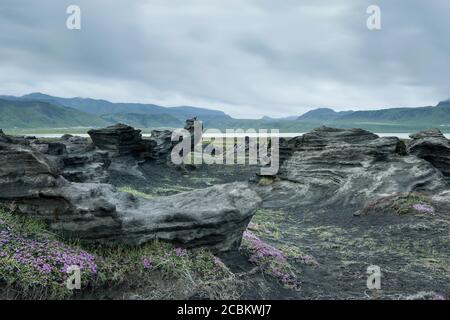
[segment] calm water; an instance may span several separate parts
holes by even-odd
[[[408,139],[410,134],[408,133],[376,133],[381,137],[393,137],[391,136],[397,137],[401,139]],[[34,136],[38,138],[59,138],[64,134],[51,133],[53,134],[26,134],[26,136]],[[279,136],[282,137],[294,137],[299,136],[305,133],[280,133]],[[204,134],[204,137],[208,138],[211,137],[225,137],[225,134],[220,135],[216,134]],[[258,135],[252,134],[237,134],[237,133],[231,136],[237,137],[241,137],[248,136],[253,137]],[[71,134],[75,136],[88,137],[88,134]],[[143,137],[149,137],[152,135],[143,133]],[[450,134],[445,134],[446,138],[450,140]],[[266,135],[261,135],[264,136]]]

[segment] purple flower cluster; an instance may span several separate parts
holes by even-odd
[[[263,268],[264,271],[278,279],[286,288],[299,289],[299,282],[296,275],[292,272],[289,264],[283,252],[272,246],[265,243],[250,231],[245,231],[243,235],[243,246],[250,254],[249,261]]]
[[[307,254],[301,253],[294,257],[295,260],[303,264],[317,266],[319,266],[319,264],[317,260],[312,256]]]
[[[150,269],[152,266],[151,260],[146,257],[143,257],[142,260],[143,268],[146,269]]]
[[[274,247],[261,241],[256,235],[249,231],[245,231],[243,235],[243,239],[248,242],[251,248],[252,253],[249,259],[250,262],[257,263],[262,260],[269,258],[281,262],[286,262],[287,259],[281,251]]]
[[[71,248],[60,242],[48,239],[37,240],[29,237],[24,237],[18,234],[3,221],[0,221],[0,258],[12,258],[23,267],[27,267],[35,270],[44,277],[52,273],[56,275],[59,273],[67,273],[67,269],[71,266],[78,266],[80,269],[93,275],[97,274],[97,268],[94,256],[82,250],[75,249]]]
[[[284,271],[274,266],[271,270],[271,274],[275,277],[286,287],[295,289],[299,289],[300,285],[298,280],[296,276],[289,272]]]
[[[412,209],[413,209],[419,212],[423,213],[427,213],[431,214],[434,213],[434,208],[429,205],[421,203],[417,203],[413,205],[412,204]]]
[[[182,248],[177,247],[177,248],[174,249],[175,253],[176,256],[180,257],[184,257],[188,255],[187,250]]]

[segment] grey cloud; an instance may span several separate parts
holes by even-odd
[[[0,94],[21,94],[36,90],[62,96],[87,96],[107,99],[158,103],[166,105],[198,105],[221,109],[234,116],[248,117],[296,115],[318,106],[331,106],[337,109],[365,109],[389,106],[430,105],[450,96],[449,22],[450,2],[443,0],[418,1],[359,0],[315,1],[287,0],[143,0],[130,1],[106,0],[42,0],[38,2],[29,0],[1,0],[0,9]],[[82,10],[82,31],[70,31],[65,28],[66,9],[69,4],[78,4]],[[375,3],[382,8],[383,29],[379,31],[369,31],[366,27],[366,7]]]

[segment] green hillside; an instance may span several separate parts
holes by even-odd
[[[162,115],[173,117],[183,121],[196,116],[206,120],[213,118],[231,118],[221,111],[189,106],[171,107],[165,107],[152,104],[130,103],[117,103],[104,100],[85,98],[64,98],[56,97],[40,93],[32,93],[21,97],[6,97],[9,99],[15,99],[23,101],[41,101],[50,103],[56,105],[73,108],[86,113],[91,113],[100,116],[116,114],[133,114]],[[172,121],[171,118],[167,117],[168,120]]]
[[[20,97],[6,96],[0,96],[0,128],[11,129],[15,131],[44,128],[48,129],[100,127],[118,123],[123,123],[148,131],[154,128],[182,128],[186,119],[196,116],[203,121],[205,129],[212,128],[223,130],[228,129],[277,129],[281,132],[305,132],[322,125],[344,128],[362,128],[373,132],[386,133],[402,132],[407,133],[434,127],[438,128],[444,132],[450,132],[450,100],[443,101],[434,107],[394,108],[365,111],[343,111],[337,112],[329,108],[320,108],[309,111],[297,118],[282,118],[278,119],[266,117],[259,119],[235,119],[221,111],[187,106],[177,107],[165,107],[147,104],[125,103],[114,103],[104,100],[98,100],[87,98],[60,98],[38,93]]]
[[[435,106],[404,108],[394,108],[364,111],[347,111],[335,112],[334,110],[321,108],[310,111],[297,119],[298,122],[304,125],[308,124],[325,125],[344,128],[357,127],[378,132],[411,132],[432,127],[437,127],[444,131],[450,131],[450,104],[447,100]]]
[[[71,108],[56,106],[46,102],[34,101],[17,101],[0,99],[0,128],[52,128],[75,127],[94,127],[108,125],[109,123],[98,117]]]

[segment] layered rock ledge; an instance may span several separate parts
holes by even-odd
[[[138,245],[154,239],[169,241],[185,247],[205,247],[220,251],[232,250],[239,246],[243,232],[259,205],[261,200],[255,192],[249,189],[246,183],[235,183],[215,186],[208,188],[149,200],[136,197],[130,194],[120,192],[112,185],[100,183],[80,183],[68,181],[63,175],[60,159],[41,152],[50,150],[41,145],[37,146],[26,139],[0,135],[0,142],[0,203],[13,205],[18,212],[44,220],[52,230],[59,231],[69,237],[78,238],[86,242],[123,243]]]
[[[444,160],[435,162],[436,167],[431,163],[412,154],[407,154],[405,143],[396,137],[381,137],[361,129],[339,129],[324,127],[320,127],[300,137],[280,141],[280,153],[282,162],[278,176],[280,181],[271,186],[265,188],[260,192],[266,201],[265,205],[271,207],[284,206],[289,205],[307,209],[318,208],[332,212],[339,212],[343,211],[355,213],[364,207],[367,202],[377,198],[395,194],[418,192],[423,192],[434,194],[448,188],[448,184],[440,170],[445,171],[442,167],[438,170],[439,164],[449,169]],[[440,140],[433,144],[443,149],[445,143]]]
[[[112,151],[118,155],[130,155],[141,154],[148,151],[149,147],[145,140],[142,139],[141,131],[127,125],[121,124],[118,124],[100,129],[95,129],[88,131],[88,133],[92,140],[95,146],[102,150]]]
[[[439,129],[430,129],[411,135],[410,138],[412,139],[408,145],[408,153],[428,161],[442,172],[445,176],[450,177],[450,142],[442,133]]]

